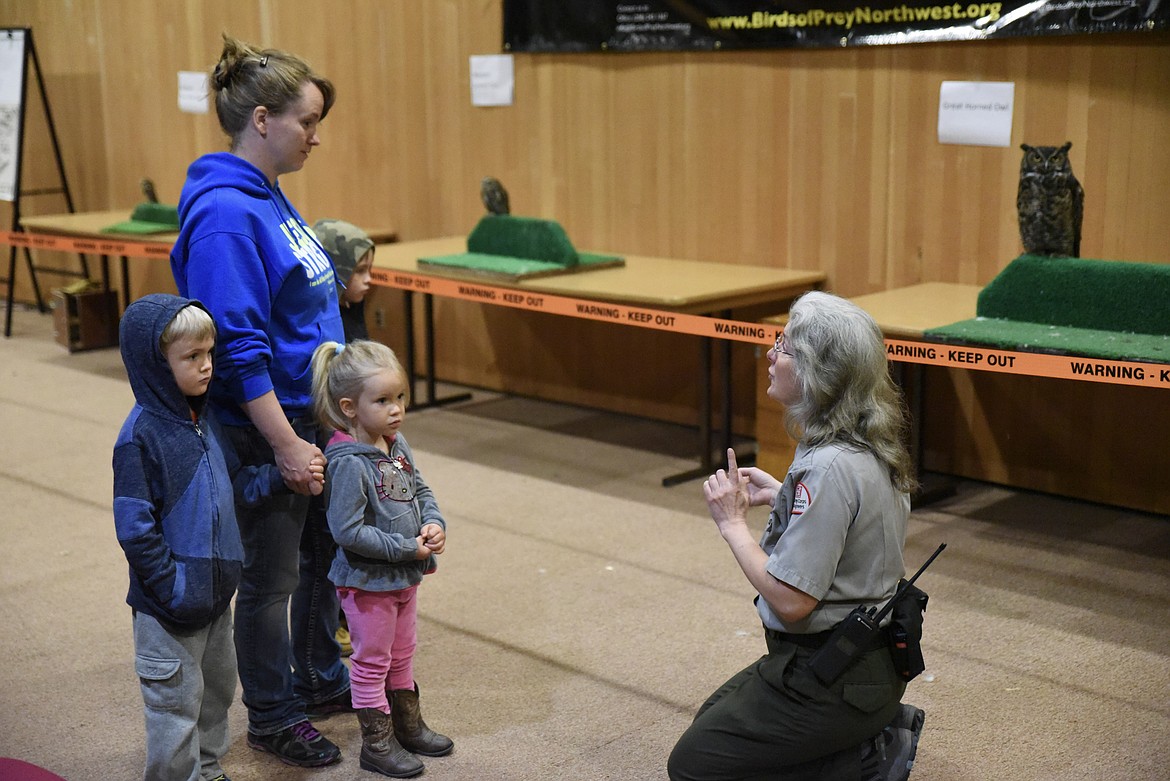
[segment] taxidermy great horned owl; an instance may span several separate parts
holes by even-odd
[[[481,180],[481,198],[485,207],[489,213],[497,215],[506,215],[510,213],[508,194],[500,181],[488,175]]]
[[[1049,256],[1079,257],[1084,197],[1083,188],[1073,174],[1068,157],[1071,141],[1059,147],[1020,145],[1024,152],[1021,164],[1017,203],[1020,234],[1025,253]]]

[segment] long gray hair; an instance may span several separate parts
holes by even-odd
[[[871,316],[852,302],[819,290],[803,294],[792,306],[784,333],[785,348],[793,355],[795,377],[800,390],[800,400],[788,407],[785,421],[790,435],[812,445],[847,443],[869,450],[888,467],[892,483],[900,490],[911,491],[917,483],[906,444],[907,420],[901,393],[890,377],[882,333]]]

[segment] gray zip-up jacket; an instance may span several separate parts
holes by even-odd
[[[400,433],[391,441],[388,455],[372,445],[361,444],[345,433],[335,432],[325,451],[327,465],[325,498],[329,527],[339,547],[329,573],[329,580],[338,587],[349,587],[370,591],[397,591],[419,584],[423,575],[434,571],[437,565],[434,555],[422,560],[415,559],[418,549],[416,538],[425,524],[434,523],[447,527],[432,493],[415,466],[411,448]]]

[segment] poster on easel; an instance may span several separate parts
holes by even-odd
[[[18,183],[23,90],[25,80],[26,46],[25,30],[21,29],[0,30],[0,200],[11,202],[16,200]]]

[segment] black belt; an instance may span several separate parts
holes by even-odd
[[[816,633],[788,633],[765,627],[765,636],[773,641],[786,642],[802,647],[815,649],[821,647],[831,634],[833,630],[828,630]]]
[[[765,637],[774,641],[785,642],[793,644],[803,648],[818,649],[827,641],[834,631],[828,630],[816,633],[788,633],[765,627]],[[882,627],[874,636],[872,644],[868,650],[889,646],[888,628]]]

